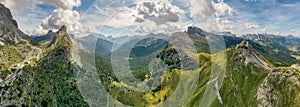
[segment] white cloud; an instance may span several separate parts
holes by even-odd
[[[133,33],[131,34],[137,34],[160,33],[167,33],[177,31],[182,29],[183,27],[179,26],[181,22],[179,22],[181,17],[185,12],[178,7],[172,4],[171,1],[167,0],[142,1],[138,0],[140,1],[133,1],[136,5],[133,7],[122,8],[106,7],[101,7],[101,5],[96,5],[92,8],[98,11],[92,15],[88,15],[84,16],[90,20],[86,20],[84,25],[93,22],[93,27],[100,26],[108,26],[114,28],[122,29],[126,29],[129,28],[128,31]]]
[[[156,33],[174,33],[174,31],[180,31],[184,28],[177,23],[171,22],[166,22],[166,24],[163,24],[157,25],[155,22],[147,20],[143,23],[142,23],[134,29],[135,32],[143,34]]]
[[[190,12],[191,17],[196,18],[209,18],[215,16],[219,17],[220,16],[232,16],[233,14],[233,8],[231,7],[222,0],[218,1],[220,2],[215,2],[211,0],[191,0],[190,3],[190,9],[189,7],[191,14]]]
[[[225,20],[221,20],[221,24],[228,24],[232,22],[227,19],[223,19]]]
[[[114,14],[113,17],[110,18],[102,25],[111,26],[117,28],[122,28],[132,26],[134,25],[134,19],[132,15],[132,10],[128,8],[118,9],[114,9],[110,8],[110,9],[101,10],[97,10],[100,12],[102,11],[101,15],[107,15],[109,17],[108,14],[111,13],[109,14]],[[114,12],[117,12],[115,15]]]
[[[26,8],[39,4],[46,4],[54,6],[58,8],[54,10],[52,14],[45,18],[42,22],[37,28],[33,30],[28,30],[27,28],[27,32],[34,35],[40,35],[44,34],[48,32],[48,30],[55,30],[59,29],[62,25],[66,25],[68,29],[68,32],[75,34],[80,32],[83,30],[81,29],[80,28],[80,15],[78,11],[72,10],[74,6],[75,7],[79,7],[81,4],[81,0],[2,0],[1,3],[2,3],[9,8],[16,12],[24,10]]]
[[[55,9],[51,15],[43,20],[41,24],[33,33],[39,35],[47,33],[48,30],[55,30],[59,29],[62,25],[65,25],[70,33],[76,34],[80,33],[81,30],[80,25],[80,15],[77,11],[71,10],[64,10],[60,8],[59,9]]]
[[[215,15],[218,16],[228,16],[226,15],[232,16],[233,14],[233,8],[231,7],[227,4],[222,1],[218,3],[214,3],[213,1],[214,11],[215,9]]]
[[[31,3],[32,5],[32,0],[4,0],[0,2],[3,4],[8,8],[15,12],[19,11],[29,6],[30,6]]]
[[[214,11],[215,11],[211,0],[191,0],[190,3],[190,12],[192,13],[190,13],[192,17],[197,18],[203,18],[212,17],[214,13]]]
[[[260,26],[256,24],[252,23],[246,23],[245,25],[247,29],[255,29],[260,28]]]
[[[135,24],[136,28],[132,31],[143,34],[154,33],[173,33],[176,31],[181,31],[183,30],[185,25],[181,25],[182,23],[180,20],[183,15],[186,12],[175,5],[172,4],[170,0],[158,0],[154,1],[135,1],[136,5],[136,8],[132,10],[132,15],[135,22]]]
[[[227,19],[220,19],[222,20],[218,19],[217,21],[219,29],[221,30],[219,31],[231,31],[229,30],[233,29],[234,25],[235,24],[231,21]]]
[[[55,6],[58,8],[68,9],[72,9],[73,7],[77,7],[81,5],[81,0],[4,0],[0,3],[2,3],[7,7],[11,9],[16,12],[33,5],[40,4],[47,4]]]
[[[291,30],[289,31],[291,32],[295,32],[297,31],[293,29]]]
[[[265,28],[261,29],[260,31],[264,33],[265,32],[268,30]]]
[[[53,5],[59,8],[68,9],[72,9],[74,7],[79,7],[81,4],[81,0],[34,0],[32,1],[36,1],[40,3]]]
[[[174,5],[172,5],[170,1],[166,0],[159,0],[157,1],[150,1],[136,2],[137,6],[135,10],[133,15],[135,19],[136,22],[144,22],[147,20],[149,20],[154,22],[157,24],[164,24],[167,22],[178,22],[180,17],[180,15],[184,14],[185,12],[178,7]]]

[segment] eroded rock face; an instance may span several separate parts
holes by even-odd
[[[271,107],[292,106],[299,107],[300,105],[300,78],[299,71],[293,68],[277,68],[272,71],[260,86],[257,92],[257,99],[259,102],[259,106],[266,107]]]
[[[2,4],[0,4],[0,37],[3,41],[4,42],[13,44],[17,44],[26,42],[30,41],[30,37],[25,34],[20,30],[18,29],[18,25],[16,21],[13,18],[11,13],[9,9],[7,8]]]
[[[236,56],[238,57],[233,57],[232,61],[233,60],[237,61],[241,61],[241,63],[245,63],[245,65],[247,65],[250,63],[256,64],[254,65],[260,68],[262,68],[266,70],[270,70],[271,71],[272,69],[265,61],[261,59],[258,53],[258,52],[255,51],[255,49],[253,49],[250,43],[246,41],[241,42],[243,43],[238,44],[235,48],[235,56]]]
[[[17,22],[13,19],[12,15],[9,9],[4,6],[4,5],[0,3],[0,18],[1,16],[0,21],[2,19],[3,20],[7,20],[11,22],[12,24],[13,22],[13,26],[14,24],[17,28],[18,26]]]
[[[0,30],[0,37],[3,37],[3,32],[4,31]]]
[[[299,72],[300,70],[300,65],[299,64],[295,64],[291,66],[293,68],[298,70]]]
[[[73,42],[69,35],[68,35],[66,26],[62,26],[59,31],[58,31],[53,39],[48,45],[48,47],[52,48],[52,52],[54,53],[49,56],[48,57],[49,60],[55,60],[59,62],[63,62],[68,63],[71,58],[71,51],[73,48]]]

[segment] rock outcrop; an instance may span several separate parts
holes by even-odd
[[[9,9],[7,8],[2,4],[0,4],[0,45],[9,44],[17,44],[21,43],[30,42],[31,40],[29,36],[25,34],[20,30],[18,29],[18,25],[16,21],[13,18],[11,13]]]

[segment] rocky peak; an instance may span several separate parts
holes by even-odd
[[[67,28],[64,24],[59,30],[59,32],[67,32]]]
[[[259,106],[264,107],[279,106],[277,107],[286,106],[291,106],[298,107],[300,106],[299,102],[300,96],[300,78],[299,71],[296,69],[288,67],[280,67],[282,68],[277,68],[273,70],[268,75],[263,82],[259,87],[257,91],[257,99],[259,102]]]
[[[203,30],[199,28],[190,26],[191,27],[188,27],[187,33],[193,35],[199,35],[205,37],[206,36],[206,32]]]
[[[253,47],[252,49],[252,45],[247,41],[243,41],[235,47],[235,50],[233,50],[234,54],[232,58],[230,59],[236,61],[241,61],[238,63],[243,63],[244,61],[245,65],[248,65],[249,63],[253,63],[256,66],[260,68],[262,68],[268,70],[272,70],[272,69],[264,59],[263,61],[263,57],[262,59],[260,54],[259,56],[259,54]]]
[[[291,66],[293,68],[298,70],[299,72],[300,70],[300,65],[299,64],[295,64]]]
[[[173,48],[173,46],[169,44],[170,45],[167,45],[163,51],[157,55],[157,58],[161,59],[168,67],[169,69],[173,69],[177,68],[180,69],[181,67],[180,58],[178,53],[175,48],[174,46]]]
[[[54,45],[57,46],[61,46],[70,47],[72,45],[72,41],[69,35],[66,31],[67,31],[67,29],[65,25],[63,25],[56,34],[52,40],[52,42],[47,46],[49,47]]]
[[[53,30],[49,30],[48,33],[49,35],[49,33],[53,33]]]
[[[248,41],[243,41],[235,47],[237,48],[235,49],[248,49],[246,50],[251,49],[252,49],[252,47],[249,43]]]
[[[0,3],[0,20],[8,20],[12,22],[17,28],[18,26],[18,25],[16,21],[14,20],[10,10],[4,6],[4,5]]]
[[[51,59],[60,62],[68,63],[71,59],[71,52],[73,47],[73,43],[71,38],[67,32],[65,31],[67,30],[66,26],[62,26],[58,32],[56,34],[52,40],[48,45],[48,49],[49,48],[51,49],[51,53],[48,57],[48,59]]]
[[[12,44],[27,43],[32,41],[30,37],[22,32],[22,31],[18,29],[18,25],[16,21],[13,18],[11,13],[9,9],[7,8],[2,4],[0,4],[0,39],[2,43],[0,44]]]

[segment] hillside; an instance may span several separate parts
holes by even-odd
[[[22,31],[18,29],[18,25],[16,21],[13,18],[9,9],[3,6],[5,5],[1,4],[0,5],[0,46],[6,44],[12,44],[27,43],[32,41],[30,37],[23,33]]]
[[[76,85],[74,77],[74,66],[71,59],[72,42],[70,38],[66,32],[66,28],[63,26],[56,34],[55,38],[47,45],[47,48],[43,48],[41,53],[28,65],[23,65],[23,67],[18,69],[20,70],[15,76],[14,80],[3,85],[0,89],[3,96],[1,97],[2,101],[2,106],[14,105],[17,106],[71,106],[69,105],[78,106],[87,106],[80,93]]]
[[[0,68],[0,84],[1,102],[0,106],[87,106],[87,103],[83,99],[76,85],[73,72],[76,65],[72,63],[72,58],[71,53],[73,49],[73,43],[66,31],[67,27],[63,26],[58,32],[53,33],[53,38],[43,39],[43,43],[37,44],[28,36],[18,29],[18,25],[14,19],[13,21],[10,11],[1,4],[0,5],[0,14],[2,18],[0,20],[0,29],[1,33],[0,37],[1,41],[0,52],[0,57],[1,61]],[[34,41],[38,43],[41,41]]]
[[[295,100],[297,101],[298,96],[294,94],[278,94],[281,93],[291,93],[296,92],[292,90],[297,90],[296,87],[291,90],[287,87],[293,87],[294,83],[297,83],[297,73],[298,71],[292,68],[274,68],[265,57],[256,52],[248,42],[244,42],[238,45],[227,49],[227,60],[231,60],[227,64],[225,77],[222,86],[220,90],[220,95],[212,103],[211,107],[228,106],[256,106],[260,105],[265,106],[281,106],[287,104],[291,106],[296,106]],[[208,65],[204,67],[201,67],[200,80],[194,97],[192,98],[187,106],[193,106],[197,107],[204,102],[199,102],[199,99],[202,99],[204,94],[204,90],[208,85],[210,81],[208,77],[210,75],[211,71],[209,63],[209,55],[204,54],[200,54],[199,59],[202,65]],[[285,85],[275,80],[281,80],[291,85]],[[294,79],[293,82],[287,82],[291,80],[288,78]],[[288,75],[295,75],[295,77],[287,76]],[[283,99],[296,99],[294,100],[285,100]],[[277,87],[282,87],[279,89],[275,88]],[[273,99],[277,99],[274,103]],[[276,91],[271,91],[269,90],[278,90]],[[280,79],[284,77],[284,80]],[[275,97],[269,97],[273,95]],[[272,81],[274,82],[267,82]]]
[[[151,33],[144,36],[126,36],[118,38],[114,38],[110,36],[106,37],[100,34],[94,34],[81,38],[72,37],[67,31],[67,27],[63,26],[56,32],[49,31],[47,35],[30,37],[19,30],[17,22],[13,18],[9,9],[0,3],[0,106],[19,107],[66,107],[107,106],[124,106],[147,107],[154,106],[197,107],[201,106],[224,107],[283,106],[299,106],[300,98],[300,66],[300,52],[298,41],[300,39],[291,36],[286,37],[271,35],[247,35],[240,38],[228,32],[217,34],[207,32],[197,27],[189,27],[186,32],[175,32],[169,36],[162,34],[155,34]],[[211,39],[215,46],[208,41]]]

